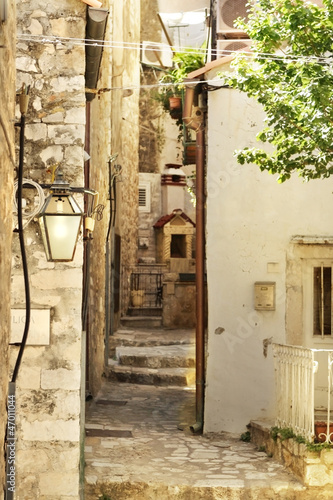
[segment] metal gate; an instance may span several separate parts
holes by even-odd
[[[127,296],[129,301],[128,308],[145,309],[158,309],[162,308],[163,292],[163,273],[164,269],[162,266],[150,265],[139,265],[130,269],[128,275],[128,292]]]

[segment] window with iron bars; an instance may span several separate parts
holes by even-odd
[[[332,335],[332,268],[321,266],[319,267],[314,267],[313,280],[313,334],[324,337]]]

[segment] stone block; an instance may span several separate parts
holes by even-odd
[[[68,146],[70,147],[66,147],[65,156],[66,165],[69,166],[76,166],[74,167],[81,166],[83,163],[83,150],[82,146]]]
[[[66,124],[68,125],[48,125],[48,135],[50,139],[54,141],[55,144],[72,144],[78,141],[82,145],[84,142],[84,125],[72,125]]]
[[[61,296],[55,293],[46,294],[41,292],[42,291],[36,291],[34,297],[34,302],[36,306],[38,305],[50,307],[51,308],[57,306],[61,300]]]
[[[62,368],[52,370],[41,370],[41,389],[54,389],[75,390],[79,390],[81,377],[80,368],[78,368],[75,370],[69,370]]]
[[[306,469],[304,481],[306,485],[313,486],[324,486],[332,483],[333,479],[333,472],[328,472],[325,466],[317,464],[319,465],[311,465],[306,467]]]
[[[51,80],[50,85],[51,92],[55,92],[57,93],[64,92],[81,91],[85,88],[85,84],[84,75],[78,75],[71,77],[65,77],[59,76]]]
[[[38,9],[34,10],[31,14],[31,18],[46,18],[47,16],[45,12],[45,11]]]
[[[26,140],[34,140],[32,141],[45,140],[47,137],[47,128],[46,124],[38,123],[34,124],[28,124],[25,129],[25,134]]]
[[[19,372],[17,382],[21,389],[29,389],[40,390],[40,381],[41,371],[40,367],[33,367],[22,364]]]
[[[37,491],[38,487],[38,478],[33,473],[28,473],[22,474],[19,472],[17,479],[16,491],[15,495],[17,499],[22,500],[31,500],[31,492]]]
[[[20,448],[17,452],[17,462],[20,466],[20,469],[26,471],[31,469],[31,464],[34,464],[34,470],[39,472],[45,472],[51,469],[52,463],[48,454],[46,450],[33,448],[29,448],[24,450]]]
[[[319,454],[316,452],[308,452],[305,457],[305,463],[310,465],[311,464],[320,464],[321,462],[321,460]]]
[[[36,61],[34,59],[27,56],[21,56],[23,57],[18,57],[16,60],[16,66],[17,70],[22,71],[25,73],[30,72],[35,73],[39,72],[36,65]]]
[[[64,156],[62,147],[60,146],[52,145],[40,151],[39,155],[41,159],[45,164],[54,162],[55,163],[61,162],[62,161]]]
[[[38,60],[38,63],[43,75],[51,77],[52,76],[56,76],[59,72],[60,67],[63,74],[70,74],[76,71],[75,65],[76,63],[82,55],[79,47],[74,49],[68,53],[64,50],[54,50],[54,47],[52,47],[53,51],[51,50],[45,50],[42,54]]]
[[[53,420],[55,421],[50,420],[40,421],[37,420],[32,422],[22,421],[22,438],[27,441],[64,441],[79,442],[80,434],[80,423],[78,419],[76,420]]]
[[[41,494],[49,498],[53,498],[57,495],[61,496],[62,499],[65,496],[71,496],[75,498],[79,498],[79,472],[67,472],[63,471],[61,472],[50,472],[40,475],[39,485]]]
[[[324,464],[325,464],[328,466],[333,468],[333,450],[327,450],[323,449],[321,453],[321,458]]]
[[[286,467],[290,467],[292,463],[292,455],[288,449],[284,448],[282,450],[282,459],[284,464],[285,462]]]
[[[78,418],[80,414],[80,393],[77,391],[67,392],[64,395],[62,391],[57,391],[56,406],[54,410],[54,414],[59,418],[63,418],[67,416],[71,418]]]
[[[57,454],[57,463],[53,462],[53,468],[62,469],[68,471],[66,472],[73,471],[77,471],[79,467],[80,455],[80,449],[77,445],[68,450],[61,449],[61,453]]]
[[[85,108],[83,107],[76,107],[67,111],[65,116],[64,123],[79,124],[85,124],[86,119],[85,116]]]
[[[84,26],[83,19],[79,20],[73,17],[68,17],[64,18],[61,18],[49,20],[52,28],[51,32],[56,36],[76,38],[81,37],[82,33],[84,30]]]
[[[32,19],[28,29],[32,35],[42,35],[43,33],[43,27],[40,22],[36,19]]]
[[[56,112],[56,113],[49,115],[45,116],[42,121],[45,123],[59,123],[63,122],[64,117],[64,113],[62,112]]]
[[[31,283],[36,289],[45,290],[73,288],[82,289],[82,270],[74,269],[55,269],[53,270],[43,270],[37,273],[31,275]]]

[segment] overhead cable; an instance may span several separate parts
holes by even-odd
[[[46,35],[17,34],[18,41],[28,42],[49,45],[47,44],[59,45],[57,44],[83,46],[90,45],[116,49],[133,50],[144,49],[145,51],[158,52],[164,52],[165,48],[157,42],[152,42],[152,48],[139,42],[132,42],[108,40],[100,40],[79,38],[63,37],[51,35],[45,36]],[[329,53],[324,56],[307,55],[307,56],[291,54],[263,53],[251,52],[250,49],[240,49],[236,50],[222,49],[198,49],[204,54],[210,51],[214,55],[223,57],[231,55],[240,54],[245,57],[249,58],[258,57],[269,60],[279,60],[292,62],[297,61],[324,64],[331,64],[333,53]],[[177,53],[193,53],[193,49],[177,49]],[[238,39],[237,41],[242,41],[242,39]]]

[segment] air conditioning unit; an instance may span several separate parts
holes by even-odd
[[[253,42],[249,39],[243,39],[235,40],[237,39],[232,40],[231,39],[227,40],[217,40],[216,55],[216,59],[223,57],[231,55],[236,51],[239,51],[243,49],[246,49],[251,46],[251,42]]]
[[[166,44],[154,42],[144,41],[142,43],[141,58],[141,62],[148,65],[158,66],[165,67],[172,67],[173,63],[172,59],[173,55],[170,46]]]
[[[239,17],[247,19],[248,14],[247,9],[248,0],[218,0],[217,7],[217,33],[222,33],[226,35],[241,35],[244,33],[242,31],[234,27],[234,21]]]

